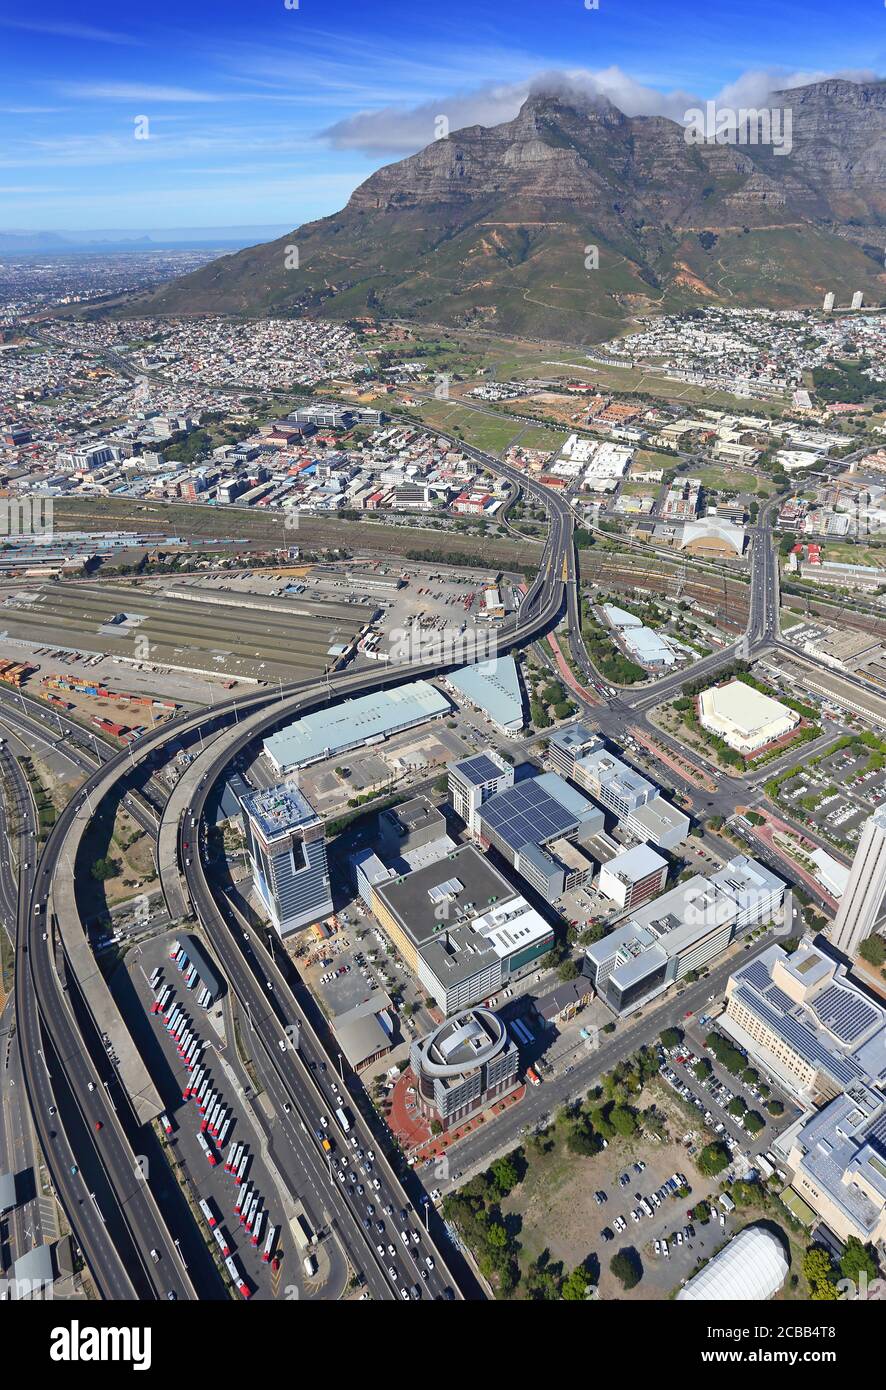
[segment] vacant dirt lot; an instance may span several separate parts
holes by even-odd
[[[539,1155],[531,1143],[525,1146],[530,1167],[524,1179],[502,1204],[502,1215],[511,1222],[521,1247],[520,1264],[524,1271],[542,1255],[552,1265],[562,1264],[564,1274],[594,1256],[600,1265],[599,1297],[663,1300],[694,1267],[699,1256],[709,1257],[732,1232],[713,1222],[705,1229],[696,1224],[696,1238],[690,1250],[672,1244],[669,1260],[654,1257],[653,1239],[671,1236],[688,1223],[687,1209],[702,1199],[717,1195],[717,1182],[702,1178],[681,1140],[692,1122],[669,1100],[664,1088],[654,1083],[636,1103],[641,1107],[653,1103],[668,1116],[668,1140],[660,1143],[640,1138],[611,1140],[607,1149],[592,1158],[575,1155],[566,1148],[560,1124],[553,1127],[554,1146],[548,1154]],[[676,1171],[686,1175],[692,1192],[688,1201],[672,1198],[664,1201],[651,1220],[644,1215],[638,1224],[631,1219],[631,1210],[638,1205],[635,1192],[648,1197]],[[608,1268],[613,1253],[631,1246],[639,1253],[644,1272],[640,1283],[627,1294]],[[620,1214],[627,1221],[627,1229],[610,1242],[604,1242],[601,1233]],[[600,1207],[593,1196],[598,1189],[606,1192],[608,1200]],[[632,1164],[644,1161],[646,1169],[638,1176]],[[620,1187],[619,1176],[629,1171],[629,1184]]]

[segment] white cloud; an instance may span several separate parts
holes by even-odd
[[[18,20],[3,18],[0,22],[0,26],[5,28],[72,39],[78,39],[88,42],[102,42],[120,45],[135,45],[138,41],[131,36],[79,23],[62,21]]]
[[[114,82],[71,82],[60,84],[60,89],[66,96],[112,101],[201,103],[219,101],[225,99],[220,94],[186,88],[138,83]]]
[[[836,76],[858,81],[871,80],[874,74],[864,71],[786,73],[775,69],[748,71],[717,93],[692,93],[680,90],[663,91],[635,80],[616,65],[597,70],[580,68],[544,71],[516,83],[489,84],[409,107],[389,105],[359,112],[328,127],[319,136],[335,149],[358,150],[373,156],[408,155],[430,144],[435,135],[435,117],[445,114],[452,132],[471,125],[493,126],[513,119],[530,92],[544,92],[567,95],[582,99],[606,98],[628,116],[662,116],[682,123],[687,109],[712,97],[719,106],[757,106],[774,90],[794,87]]]

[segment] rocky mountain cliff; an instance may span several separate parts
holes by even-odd
[[[842,300],[860,288],[870,303],[886,300],[882,231],[886,218],[886,84],[831,80],[772,95],[771,105],[790,113],[789,153],[758,143],[690,143],[682,126],[666,118],[628,117],[610,103],[560,95],[532,94],[514,119],[496,127],[470,126],[372,174],[337,215],[307,224],[280,240],[229,255],[126,305],[126,313],[191,314],[226,312],[251,315],[318,313],[342,318],[367,313],[457,325],[478,323],[512,332],[584,342],[609,336],[633,313],[713,302],[785,306],[816,304],[828,288]]]

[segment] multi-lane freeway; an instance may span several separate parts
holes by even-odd
[[[151,1297],[189,1297],[194,1290],[187,1272],[176,1268],[172,1234],[160,1213],[150,1180],[142,1183],[134,1152],[133,1120],[115,1072],[100,1076],[95,1059],[97,1039],[81,1035],[93,1026],[89,1000],[80,994],[68,951],[65,962],[72,984],[67,990],[55,956],[56,934],[52,925],[62,902],[71,911],[77,850],[97,803],[122,781],[125,785],[154,754],[176,740],[219,729],[273,703],[272,723],[310,708],[442,670],[438,662],[420,662],[394,670],[341,672],[331,676],[321,689],[304,683],[280,690],[280,695],[263,691],[222,702],[209,711],[179,716],[123,752],[109,755],[88,777],[60,815],[33,870],[21,878],[18,923],[17,1011],[28,1026],[32,1042],[41,1026],[58,1064],[58,1084],[64,1083],[83,1124],[77,1147],[98,1158],[104,1175],[104,1206],[90,1194],[86,1203],[78,1188],[84,1165],[70,1151],[73,1121],[65,1123],[66,1138],[52,1122],[58,1109],[36,1067],[37,1050],[25,1046],[26,1029],[20,1022],[19,1031],[30,1102],[56,1191],[105,1295],[132,1297],[132,1279],[138,1276]],[[564,585],[573,576],[572,517],[569,507],[532,484],[549,511],[552,523],[536,578],[530,585],[516,618],[502,636],[502,648],[529,643],[553,625],[562,610]],[[227,960],[235,990],[251,1000],[254,982],[232,955]],[[472,450],[479,461],[526,485],[518,472]],[[42,721],[42,711],[27,710],[21,700],[23,721]],[[149,1256],[153,1249],[163,1250],[162,1271]],[[391,1197],[400,1185],[391,1171]],[[295,1094],[295,1072],[286,1081]]]
[[[72,741],[87,778],[61,814],[39,858],[22,877],[19,891],[17,999],[22,1057],[35,1119],[56,1189],[103,1292],[112,1296],[190,1297],[206,1271],[177,1269],[172,1243],[182,1227],[160,1213],[152,1186],[133,1179],[133,1155],[139,1127],[116,1076],[97,1067],[88,999],[79,997],[69,950],[62,966],[55,955],[56,933],[47,927],[63,913],[70,927],[77,852],[96,806],[104,796],[130,786],[174,743],[209,739],[190,786],[189,831],[199,843],[199,821],[211,788],[240,749],[278,723],[372,690],[442,673],[445,667],[422,659],[396,668],[335,671],[323,682],[305,682],[235,697],[206,710],[181,714],[119,754],[103,745],[87,757],[84,731],[59,719],[59,732]],[[234,993],[265,1053],[260,1067],[284,1105],[281,1135],[299,1124],[301,1146],[315,1146],[313,1130],[320,1115],[334,1113],[336,1099],[327,1046],[289,981],[279,973],[263,942],[228,918],[225,900],[215,897],[198,854],[186,855],[179,840],[178,864],[185,873],[163,883],[172,917],[193,911],[206,929]],[[499,631],[499,650],[526,645],[549,631],[567,606],[573,657],[589,679],[594,674],[580,640],[579,585],[572,536],[575,518],[568,500],[498,460],[458,441],[459,447],[483,467],[532,492],[548,511],[550,526],[537,571],[515,616]],[[374,1173],[380,1184],[368,1230],[349,1173],[340,1181],[341,1153],[328,1169],[330,1203],[338,1230],[376,1297],[395,1297],[416,1264],[395,1233],[393,1258],[373,1225],[378,1218],[399,1230],[405,1219],[382,1216],[378,1209],[407,1210],[412,1228],[422,1216],[405,1196],[401,1180],[381,1155]],[[752,538],[750,616],[745,640],[696,663],[692,676],[711,673],[739,652],[746,656],[778,641],[778,577],[767,508],[763,508]],[[640,692],[617,694],[594,712],[616,733],[678,688],[686,676],[677,672]],[[433,1262],[425,1288],[437,1298],[459,1290],[431,1230],[419,1237]],[[49,1124],[57,1108],[41,1049],[34,1045],[42,1030],[55,1065],[55,1085],[64,1086],[81,1128]],[[102,1200],[84,1199],[82,1177],[87,1162],[100,1170]],[[46,712],[19,699],[21,719],[46,738]],[[361,1148],[382,1151],[354,1102],[351,1107]],[[147,1257],[153,1247],[165,1252],[160,1268]],[[155,818],[154,806],[141,804],[141,813]]]

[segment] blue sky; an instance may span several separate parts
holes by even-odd
[[[563,79],[608,95],[629,114],[679,115],[694,99],[759,100],[767,90],[831,75],[886,75],[886,8],[881,0],[788,0],[700,3],[696,0],[599,0],[599,10],[585,10],[585,0],[458,0],[430,4],[407,0],[300,0],[298,9],[286,9],[285,0],[159,0],[127,6],[83,0],[75,7],[48,0],[38,6],[7,0],[0,23],[0,229],[128,229],[298,224],[336,210],[373,169],[431,142],[436,115],[446,115],[452,128],[509,119],[531,86]],[[135,139],[138,117],[148,117],[147,139]]]

